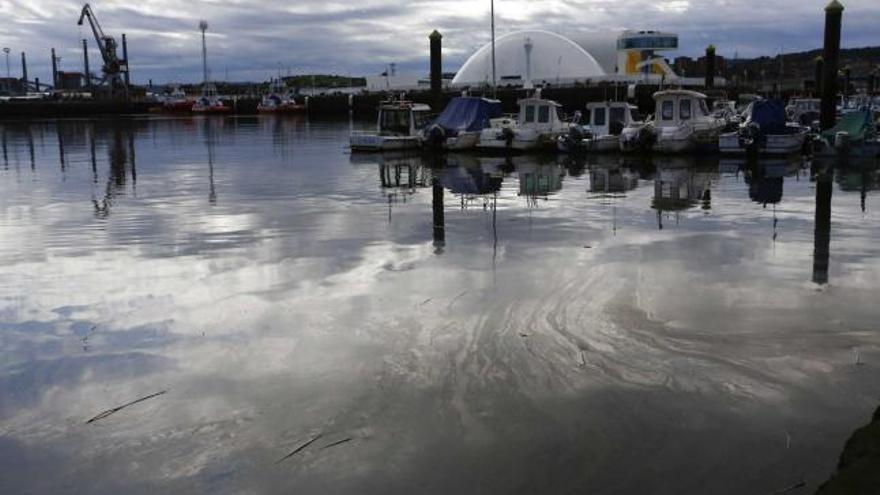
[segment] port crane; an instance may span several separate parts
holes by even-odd
[[[121,92],[128,94],[128,67],[125,40],[123,34],[123,59],[117,55],[117,41],[104,33],[91,6],[87,2],[83,8],[77,24],[81,27],[86,19],[87,19],[99,48],[103,61],[102,71],[103,76],[97,84],[108,87],[111,95]],[[91,76],[87,74],[86,77],[89,81]]]

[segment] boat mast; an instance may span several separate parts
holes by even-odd
[[[493,98],[497,98],[496,64],[495,41],[495,29],[494,6],[494,0],[491,0],[490,12],[491,18],[491,46],[492,54],[491,52],[492,66],[492,78]]]
[[[201,32],[202,42],[203,81],[203,85],[207,85],[208,79],[207,59],[206,38],[206,31],[208,27],[207,21],[203,20],[199,24],[199,28]]]

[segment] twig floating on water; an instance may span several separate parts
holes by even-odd
[[[322,450],[343,444],[348,442],[352,440],[351,436],[346,438],[335,442],[334,442],[324,446],[321,450]]]
[[[291,457],[300,452],[322,437],[324,433],[320,433],[304,443],[295,449],[285,456],[278,460],[275,464],[278,464],[286,460]]]
[[[152,394],[122,405],[102,412],[88,420],[86,423],[87,424],[103,419],[123,409],[136,404],[162,395],[168,392],[164,390],[157,393]]]

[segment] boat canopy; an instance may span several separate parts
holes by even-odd
[[[476,97],[457,97],[452,100],[433,123],[449,133],[453,133],[465,131],[470,132],[480,131],[490,126],[490,120],[503,116],[500,101]]]
[[[851,139],[856,141],[865,139],[866,135],[868,135],[874,126],[873,112],[867,108],[850,113],[844,114],[834,127],[823,132],[823,136],[829,139],[833,139],[837,133],[842,132],[848,133]]]
[[[771,100],[760,100],[754,101],[751,105],[751,110],[750,121],[759,125],[761,130],[765,134],[778,135],[792,133],[787,126],[787,116],[783,103],[777,100],[769,99]]]

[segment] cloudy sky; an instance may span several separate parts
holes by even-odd
[[[443,32],[446,70],[453,70],[489,38],[489,0],[305,0],[274,2],[254,0],[95,0],[91,2],[106,32],[111,35],[128,34],[133,79],[138,82],[196,81],[200,78],[199,18],[209,21],[209,60],[215,80],[264,80],[281,71],[295,73],[325,72],[355,75],[378,74],[388,62],[396,62],[403,72],[427,72],[427,33],[436,28]],[[681,34],[682,54],[695,55],[711,42],[718,46],[720,55],[745,57],[816,48],[821,45],[824,0],[496,0],[496,19],[498,34],[526,28],[547,29],[576,39],[601,36],[623,29],[663,29]],[[50,78],[50,47],[59,49],[62,70],[82,70],[80,39],[91,36],[87,28],[76,26],[81,3],[68,0],[0,0],[0,44],[11,48],[13,73],[20,71],[19,52],[28,51],[30,77]],[[880,20],[880,3],[876,0],[845,0],[844,47],[880,45],[876,26]],[[91,56],[94,66],[99,57],[96,51]]]

